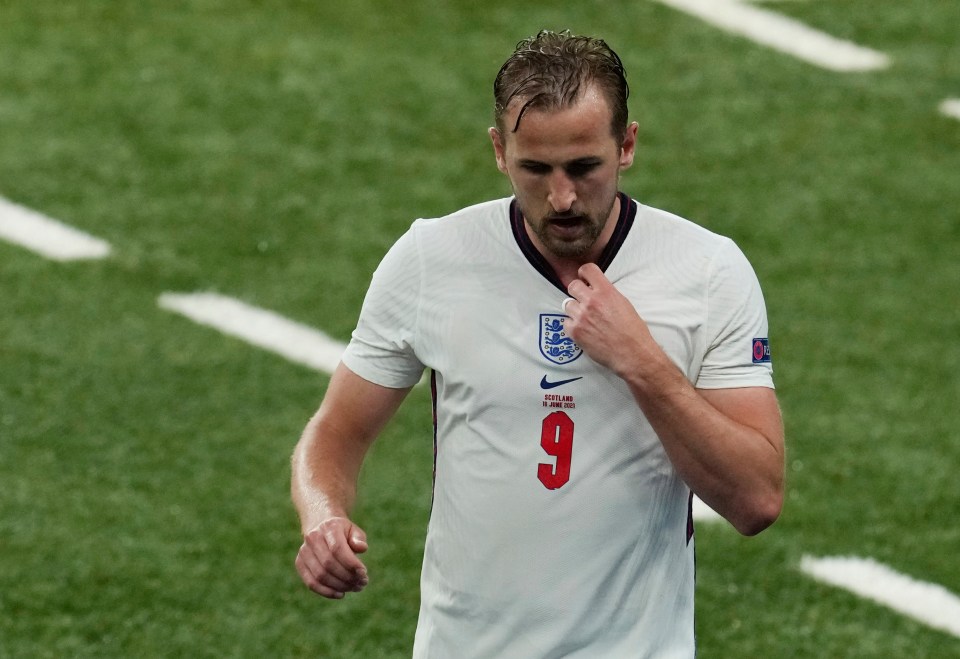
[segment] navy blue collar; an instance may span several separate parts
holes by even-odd
[[[525,223],[515,198],[511,201],[510,210],[510,218],[513,234],[520,249],[526,258],[535,269],[556,287],[566,294],[566,290],[553,268],[539,251],[528,235]],[[596,264],[605,272],[619,251],[626,238],[635,219],[637,211],[637,203],[623,193],[619,191],[620,210],[612,236],[603,250]]]

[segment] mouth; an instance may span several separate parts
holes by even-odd
[[[546,218],[546,223],[553,231],[561,236],[572,236],[580,233],[587,222],[586,218],[578,215],[572,216],[550,217]]]
[[[586,218],[578,215],[576,216],[547,217],[547,221],[550,225],[562,228],[573,228],[581,226],[586,222]]]

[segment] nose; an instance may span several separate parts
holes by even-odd
[[[576,192],[574,183],[566,173],[562,171],[552,173],[549,182],[548,201],[555,212],[560,213],[564,213],[571,210],[576,199]]]

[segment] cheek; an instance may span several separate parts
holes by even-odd
[[[620,171],[619,167],[612,167],[601,176],[598,176],[596,184],[597,189],[608,191],[612,189],[615,190],[619,187],[620,179]]]
[[[512,186],[517,194],[527,197],[536,197],[546,194],[546,186],[541,178],[521,174],[510,177]]]
[[[611,189],[615,190],[617,186],[617,181],[616,177],[602,176],[592,176],[577,183],[578,197],[585,199],[604,198],[609,196]]]

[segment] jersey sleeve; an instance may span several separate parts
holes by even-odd
[[[773,388],[772,365],[770,358],[767,317],[763,295],[755,273],[742,251],[731,241],[726,241],[714,260],[708,289],[705,356],[696,383],[697,388],[712,389],[759,386]]]
[[[421,377],[424,367],[416,355],[417,321],[420,300],[421,280],[420,263],[415,232],[413,226],[390,249],[374,273],[362,306],[357,326],[341,360],[350,370],[370,382],[392,388],[403,388],[414,385]]]

